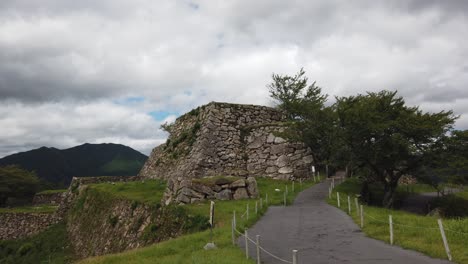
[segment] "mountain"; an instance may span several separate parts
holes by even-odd
[[[116,144],[86,144],[62,150],[54,148],[43,147],[29,151],[13,154],[0,159],[0,166],[12,164],[16,164],[27,170],[34,170],[39,178],[46,182],[51,183],[56,187],[66,187],[71,181],[72,177],[97,176],[118,176],[137,175],[139,171],[147,159],[147,156],[127,146]]]

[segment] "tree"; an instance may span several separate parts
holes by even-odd
[[[438,143],[433,146],[426,156],[425,162],[418,173],[418,179],[423,182],[429,184],[443,194],[443,188],[441,188],[442,183],[464,184],[468,184],[468,130],[461,131],[455,130],[451,134],[441,139]]]
[[[9,166],[0,167],[0,206],[4,206],[6,204],[8,197],[21,198],[29,198],[33,196],[36,192],[39,184],[39,181],[34,172],[30,172],[22,169],[15,165],[7,165]]]
[[[330,107],[325,106],[328,96],[322,93],[321,87],[316,86],[315,82],[308,86],[308,79],[305,75],[305,71],[301,68],[299,72],[294,76],[272,74],[273,81],[268,86],[270,95],[277,103],[279,108],[284,111],[289,119],[288,128],[282,135],[287,138],[303,142],[311,148],[314,161],[328,165],[333,152],[333,147],[336,140],[334,136],[335,126],[335,115],[334,110]]]
[[[336,109],[343,141],[353,153],[354,161],[360,167],[370,172],[364,175],[367,182],[377,181],[382,183],[384,187],[384,194],[382,205],[386,207],[392,207],[394,200],[394,194],[401,176],[414,173],[422,166],[426,154],[430,152],[431,148],[442,140],[445,134],[452,129],[452,125],[457,117],[454,116],[452,111],[443,111],[436,113],[424,113],[417,107],[407,107],[403,98],[397,96],[397,92],[383,91],[377,93],[337,98]]]

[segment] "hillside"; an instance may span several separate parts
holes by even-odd
[[[72,177],[93,176],[117,176],[136,175],[148,157],[129,147],[118,144],[87,144],[89,143],[63,150],[52,148],[43,147],[29,151],[13,154],[0,159],[0,166],[5,165],[14,164],[19,165],[28,170],[34,170],[40,179],[52,184],[57,187],[68,186]]]

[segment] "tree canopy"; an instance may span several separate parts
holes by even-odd
[[[333,105],[325,106],[328,96],[323,94],[321,88],[314,83],[308,86],[308,80],[302,68],[295,76],[286,76],[274,74],[272,83],[268,85],[271,97],[277,101],[278,107],[286,112],[290,120],[286,136],[292,139],[300,140],[308,145],[312,151],[316,162],[328,165],[332,163],[347,166],[351,164],[360,171],[366,182],[379,182],[383,184],[385,193],[382,203],[387,207],[392,206],[395,192],[400,176],[417,173],[426,164],[435,162],[438,152],[434,150],[441,146],[448,147],[451,153],[466,153],[464,149],[459,149],[460,141],[466,140],[466,134],[457,134],[449,140],[446,135],[452,130],[452,126],[457,117],[453,115],[453,111],[441,111],[437,113],[425,113],[417,107],[407,106],[403,98],[394,91],[371,92],[354,96],[338,97]],[[461,163],[467,160],[460,158]]]
[[[0,206],[4,206],[6,203],[8,198],[12,197],[17,198],[29,198],[33,196],[36,192],[39,184],[39,181],[34,172],[32,172],[22,169],[18,166],[14,165],[7,165],[9,166],[0,167]]]

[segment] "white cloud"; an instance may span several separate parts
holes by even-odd
[[[271,104],[266,86],[270,81],[271,73],[294,74],[303,66],[312,80],[316,80],[327,94],[341,96],[385,89],[398,89],[410,104],[419,105],[425,110],[452,109],[463,116],[456,125],[463,130],[468,128],[466,103],[468,99],[468,64],[465,59],[468,54],[465,38],[468,33],[468,24],[465,1],[440,2],[415,0],[407,1],[295,1],[181,1],[119,0],[79,1],[47,0],[42,1],[4,0],[0,4],[0,136],[1,155],[42,145],[68,147],[85,142],[114,142],[128,144],[146,153],[167,136],[158,129],[159,124],[146,113],[153,112],[182,113],[210,101],[262,104]],[[119,103],[131,96],[145,99],[131,104]],[[171,115],[166,122],[175,119]]]

